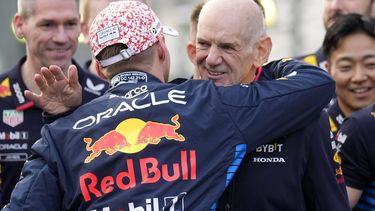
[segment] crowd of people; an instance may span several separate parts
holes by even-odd
[[[3,114],[0,156],[0,205],[5,210],[266,210],[375,210],[375,151],[375,25],[373,0],[350,1],[340,0],[325,0],[323,18],[326,33],[322,45],[316,53],[268,62],[273,40],[267,35],[262,2],[257,0],[206,0],[197,5],[191,13],[190,22],[189,41],[186,46],[187,54],[194,67],[191,78],[169,80],[170,58],[178,55],[170,55],[164,35],[179,35],[173,28],[164,26],[146,1],[82,0],[18,0],[18,10],[13,19],[16,36],[25,39],[26,55],[10,70],[0,75],[0,109]],[[82,68],[73,59],[80,31],[91,48],[92,59]]]

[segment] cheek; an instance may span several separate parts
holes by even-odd
[[[75,41],[79,42],[78,41],[78,38],[80,34],[80,31],[73,31],[68,34],[68,35],[70,39],[70,40]]]
[[[375,70],[372,70],[370,74],[368,74],[368,77],[370,81],[371,81],[374,86],[375,84]]]
[[[336,87],[339,88],[344,88],[350,81],[350,75],[346,75],[341,73],[339,74],[335,73],[337,74],[333,74],[332,76],[336,83]]]
[[[204,60],[205,57],[203,52],[201,51],[197,51],[196,53],[196,57],[195,57],[197,64],[201,64]]]

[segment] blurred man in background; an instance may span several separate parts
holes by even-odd
[[[323,8],[323,23],[326,30],[337,20],[337,18],[343,15],[353,13],[369,16],[371,13],[371,9],[373,5],[373,0],[354,0],[356,1],[348,0],[324,0]],[[302,56],[298,56],[297,58],[306,62],[320,67],[324,69],[325,68],[326,56],[321,48],[314,53]]]
[[[34,75],[40,72],[41,67],[53,65],[57,65],[63,69],[65,74],[68,75],[68,68],[71,64],[75,64],[77,68],[79,81],[82,85],[83,89],[83,102],[86,102],[102,94],[107,88],[107,83],[97,77],[87,73],[80,68],[76,62],[72,60],[73,56],[76,51],[78,43],[78,36],[80,32],[80,27],[78,5],[78,0],[18,0],[18,10],[13,19],[16,35],[20,38],[24,38],[26,42],[26,56],[22,57],[19,62],[11,69],[0,75],[0,109],[2,120],[0,123],[0,187],[1,191],[0,206],[8,203],[11,192],[19,178],[22,167],[30,153],[31,146],[40,136],[40,130],[43,124],[42,117],[42,110],[24,97],[24,90],[29,90],[36,93],[41,93],[34,79]]]
[[[327,62],[326,66],[328,71],[332,76],[336,82],[336,98],[333,103],[328,109],[331,125],[331,130],[336,134],[341,127],[345,119],[351,116],[353,112],[357,111],[375,102],[375,19],[355,14],[350,14],[338,18],[334,24],[328,28],[323,44],[323,50],[327,58]],[[359,172],[353,172],[353,168],[348,168],[348,166],[343,166],[344,170],[349,197],[359,194],[352,194],[353,189],[364,189],[363,184],[368,184],[356,176]],[[373,210],[375,207],[373,201],[375,198],[373,194],[375,190],[375,184],[372,184],[364,193],[360,202],[361,206],[366,207],[370,205]],[[337,136],[339,147],[345,142],[345,138]],[[358,155],[365,155],[365,153],[358,151]],[[350,198],[352,206],[354,201],[358,201]],[[345,171],[349,173],[347,177]]]

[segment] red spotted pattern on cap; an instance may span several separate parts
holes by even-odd
[[[101,52],[104,48],[114,44],[120,43],[125,44],[136,54],[140,53],[150,47],[158,41],[162,31],[160,21],[153,11],[145,4],[135,1],[120,1],[118,2],[112,2],[109,6],[99,13],[93,22],[90,31],[90,42],[92,51],[95,56]]]

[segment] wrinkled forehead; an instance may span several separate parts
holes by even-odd
[[[234,0],[230,1],[216,0],[209,0],[203,7],[199,17],[198,26],[198,35],[203,29],[215,30],[216,33],[230,34],[234,37],[238,36],[239,38],[247,40],[251,38],[251,35],[258,34],[264,30],[264,18],[261,10],[257,4],[252,0]]]

